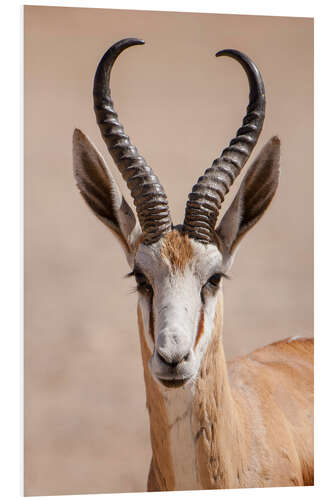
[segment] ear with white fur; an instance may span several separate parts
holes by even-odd
[[[122,195],[115,180],[108,168],[103,158],[85,134],[76,128],[73,135],[73,160],[74,176],[81,195],[98,218],[116,235],[124,250],[128,261],[131,266],[132,262],[133,250],[138,237],[141,232],[135,216],[132,210]]]
[[[263,148],[249,169],[241,184],[238,192],[234,200],[222,219],[216,231],[222,242],[223,257],[227,268],[231,266],[236,250],[242,238],[250,228],[252,228],[261,217],[269,205],[277,189],[279,177],[280,141],[278,137],[273,137]]]

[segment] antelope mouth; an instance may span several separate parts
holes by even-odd
[[[186,378],[180,379],[166,379],[158,378],[159,382],[163,385],[168,388],[178,388],[186,384],[190,379],[190,377]]]

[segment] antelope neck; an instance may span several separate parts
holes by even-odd
[[[236,487],[240,472],[241,464],[234,461],[236,455],[241,462],[241,453],[235,455],[235,451],[240,445],[241,428],[236,404],[232,396],[221,339],[222,325],[222,296],[217,305],[212,337],[196,380],[178,389],[164,389],[152,378],[148,365],[151,354],[145,339],[143,323],[140,308],[138,308],[138,319],[146,389],[147,406],[150,420],[150,431],[153,456],[150,475],[153,476],[156,489],[167,490],[186,490]]]

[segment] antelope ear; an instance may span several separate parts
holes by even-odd
[[[132,264],[133,252],[137,239],[141,232],[135,216],[132,210],[122,195],[116,182],[101,155],[83,132],[76,128],[73,135],[73,160],[74,176],[79,190],[84,199],[97,217],[116,235],[122,246],[130,265]]]
[[[228,269],[231,265],[239,244],[243,236],[256,224],[268,207],[277,189],[279,177],[280,143],[279,137],[274,136],[263,148],[249,169],[241,184],[238,192],[234,200],[222,219],[216,231],[222,242],[223,255]]]

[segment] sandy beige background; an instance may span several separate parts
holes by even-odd
[[[313,21],[309,19],[190,14],[42,7],[25,7],[25,495],[144,491],[151,453],[136,321],[136,296],[128,293],[133,284],[123,278],[128,269],[119,245],[107,230],[90,212],[77,192],[72,175],[71,141],[74,126],[86,132],[108,160],[114,174],[119,177],[99,134],[92,107],[92,80],[99,58],[112,43],[128,36],[143,37],[147,45],[132,48],[122,55],[113,72],[112,83],[113,95],[121,121],[134,142],[156,172],[168,193],[174,221],[182,222],[186,196],[197,178],[226,145],[241,123],[248,97],[247,80],[240,66],[231,59],[213,57],[217,50],[230,47],[244,51],[256,61],[263,74],[267,96],[267,118],[256,152],[272,135],[279,133],[282,143],[281,179],[278,193],[267,214],[244,240],[231,273],[232,281],[226,283],[224,345],[228,357],[246,353],[256,347],[290,335],[312,336],[313,314]]]

